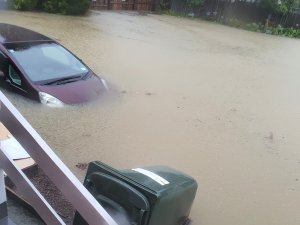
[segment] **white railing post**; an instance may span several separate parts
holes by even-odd
[[[2,169],[0,167],[0,221],[6,217],[7,217],[7,212],[6,195],[4,179],[4,174]]]

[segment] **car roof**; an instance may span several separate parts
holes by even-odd
[[[25,28],[14,25],[2,23],[0,23],[0,42],[1,44],[10,43],[29,42],[42,41],[48,41],[52,40],[52,39],[41,34],[30,30]]]

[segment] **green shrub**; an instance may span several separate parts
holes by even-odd
[[[284,28],[280,25],[276,26],[278,27],[270,27],[269,29],[271,34],[276,35],[283,35],[284,31]]]
[[[66,14],[66,9],[68,6],[67,2],[65,1],[67,0],[48,0],[44,3],[44,7],[45,11],[49,12],[50,13],[57,13]]]
[[[89,0],[48,0],[44,3],[44,7],[45,11],[52,13],[57,13],[71,15],[82,15],[86,13],[88,11],[90,2]]]
[[[37,3],[36,8],[35,6],[36,10],[43,11],[44,11],[44,5],[46,1],[47,0],[38,0]]]
[[[248,31],[260,32],[264,32],[265,30],[264,24],[263,26],[261,23],[256,24],[258,23],[248,23],[247,25],[246,23],[245,29],[250,30]]]
[[[259,29],[259,25],[255,23],[250,23],[246,24],[246,29],[252,31],[258,31]]]
[[[299,38],[300,36],[300,30],[298,29],[290,28],[286,28],[284,34],[284,36],[296,38]]]
[[[18,10],[22,10],[27,11],[35,9],[35,8],[37,4],[37,0],[14,0],[14,8]]]
[[[237,27],[242,27],[242,22],[235,18],[231,18],[227,20],[227,24],[230,26]]]
[[[67,0],[67,4],[68,6],[66,10],[66,14],[71,15],[81,15],[85,14],[88,10],[90,5],[90,0]]]
[[[294,38],[300,38],[300,29],[296,29],[291,27],[292,28],[285,28],[280,25],[276,26],[278,27],[269,27],[269,33],[273,34],[274,35],[278,35]]]

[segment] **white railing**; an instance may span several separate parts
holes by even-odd
[[[81,215],[89,225],[118,225],[105,210],[87,190],[52,150],[19,112],[10,102],[0,90],[0,120],[9,131],[18,141],[62,193],[65,197]],[[11,160],[3,146],[0,145],[0,174],[2,169],[4,170],[24,197],[34,208],[47,225],[60,225],[65,223],[62,220],[26,176],[15,164],[13,160]],[[0,200],[6,198],[3,192],[4,187],[1,186],[5,185],[0,181]]]

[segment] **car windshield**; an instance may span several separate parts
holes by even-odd
[[[24,43],[10,44],[6,46],[9,51],[22,67],[31,81],[35,83],[39,83],[41,84],[53,81],[62,79],[82,76],[88,72],[88,68],[84,65],[75,57],[71,53],[61,46],[55,43],[51,42],[43,43]]]

